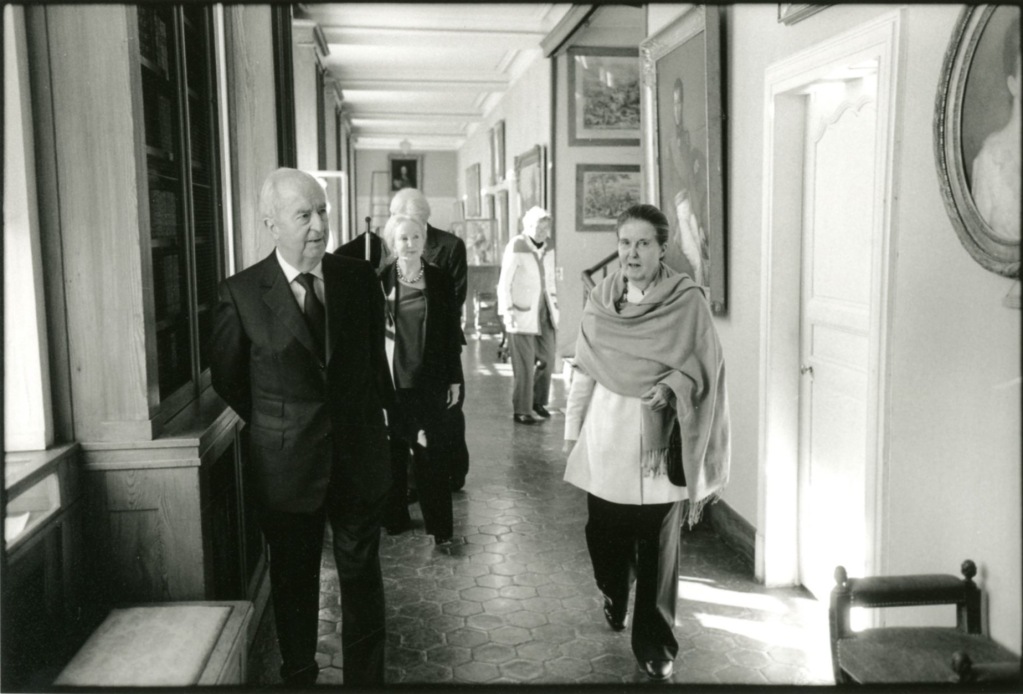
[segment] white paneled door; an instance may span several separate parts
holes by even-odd
[[[820,600],[825,600],[834,584],[834,566],[844,565],[851,575],[862,575],[867,562],[867,483],[870,347],[872,316],[872,260],[881,232],[878,222],[876,191],[877,122],[876,79],[868,64],[862,73],[848,79],[817,82],[808,89],[803,199],[803,232],[801,254],[799,464],[798,518],[798,557],[800,581]]]

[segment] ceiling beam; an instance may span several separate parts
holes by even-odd
[[[534,31],[495,29],[491,30],[467,29],[435,29],[380,27],[341,27],[326,25],[323,30],[326,41],[330,44],[361,46],[391,46],[408,47],[429,46],[434,48],[446,46],[466,48],[486,48],[523,49],[538,48],[546,35],[542,32]]]
[[[376,110],[370,111],[363,111],[353,107],[349,112],[352,118],[361,121],[388,122],[417,122],[430,121],[434,122],[441,121],[478,122],[484,119],[481,112],[468,113],[424,112],[415,113],[407,112],[392,112]]]
[[[338,80],[343,90],[347,92],[356,91],[506,91],[509,87],[507,80],[482,80],[478,79],[458,80],[446,79],[418,80],[396,77],[392,75],[389,79],[369,78],[346,78],[342,76]]]

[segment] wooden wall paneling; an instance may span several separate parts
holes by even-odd
[[[94,477],[92,489],[102,498],[102,516],[99,520],[104,527],[104,561],[114,595],[121,601],[204,599],[204,565],[206,558],[202,541],[199,495],[199,468],[196,464],[188,467],[123,470],[89,473]]]
[[[231,142],[232,200],[234,224],[235,260],[237,269],[243,269],[266,257],[274,248],[272,237],[266,232],[258,213],[258,196],[263,179],[278,166],[276,110],[272,107],[276,98],[273,56],[272,9],[264,5],[227,5],[225,9],[225,24],[229,106],[231,117]]]
[[[72,441],[75,437],[71,396],[71,375],[64,288],[64,263],[62,249],[52,91],[51,87],[47,23],[47,8],[42,6],[26,6],[25,11],[27,32],[36,160],[36,179],[42,258],[46,270],[43,274],[49,354],[49,363],[54,435],[55,441]]]
[[[155,344],[148,236],[149,228],[142,134],[138,54],[132,37],[135,33],[135,7],[103,6],[55,6],[47,7],[60,222],[65,268],[69,344],[76,436],[83,440],[108,440],[122,436],[144,440],[154,436],[151,420],[158,404],[154,350],[147,350],[147,342]]]

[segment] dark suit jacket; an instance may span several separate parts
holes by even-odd
[[[451,384],[463,382],[460,354],[463,341],[459,315],[454,309],[455,297],[449,278],[441,269],[424,262],[424,272],[426,304],[426,325],[425,329],[423,363],[413,387],[445,391]],[[389,296],[394,289],[400,292],[403,288],[397,283],[396,262],[393,261],[380,270],[379,274],[384,293]]]
[[[378,499],[390,486],[389,455],[383,408],[393,406],[394,393],[386,361],[383,330],[384,311],[383,298],[371,267],[367,262],[329,255],[323,257],[327,340],[325,364],[317,356],[311,334],[275,254],[221,282],[214,320],[211,356],[212,383],[216,391],[249,425],[251,452],[247,477],[259,500],[274,510],[309,513],[322,506],[335,463],[342,482],[368,502]]]
[[[365,260],[365,237],[367,232],[363,232],[350,241],[342,245],[335,249],[334,253],[338,255]],[[370,264],[375,270],[380,267],[383,253],[383,246],[382,241],[377,234],[371,234],[370,243]]]
[[[466,299],[467,289],[467,252],[464,242],[452,233],[440,230],[427,224],[427,237],[422,256],[426,262],[439,268],[447,274],[452,283],[456,301],[456,309],[460,312]]]

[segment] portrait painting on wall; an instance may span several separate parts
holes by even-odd
[[[491,168],[491,185],[495,185],[505,180],[505,123],[502,119],[490,130]]]
[[[465,199],[465,213],[467,218],[479,217],[481,213],[481,167],[478,162],[466,168],[465,173],[466,196]]]
[[[707,288],[712,310],[719,315],[726,311],[726,274],[721,125],[721,68],[719,7],[698,5],[640,45],[642,64],[651,77],[645,84],[643,94],[646,117],[644,124],[644,156],[648,194],[669,219],[671,232],[666,262],[677,270],[685,271],[700,285]]]
[[[568,74],[569,146],[624,145],[639,146],[640,126],[640,88],[638,51],[633,48],[587,47],[576,46],[568,49]]]
[[[468,265],[476,266],[489,265],[499,264],[499,251],[495,232],[496,226],[496,220],[490,219],[466,219],[464,223],[464,241],[466,245]]]
[[[507,190],[500,190],[495,193],[494,199],[495,201],[495,217],[497,224],[496,232],[498,249],[502,249],[510,239],[509,226],[509,194]]]
[[[422,189],[422,156],[396,155],[392,154],[388,156],[390,172],[391,192],[396,192],[404,188],[413,188]]]
[[[1020,7],[1006,5],[965,6],[953,32],[939,85],[934,126],[936,155],[945,206],[962,243],[978,263],[989,270],[1010,277],[1019,276],[1021,156],[1020,101],[1021,74],[1020,51]]]
[[[614,231],[616,219],[620,213],[628,208],[641,202],[641,182],[640,165],[577,164],[576,169],[576,229],[580,231]]]
[[[538,205],[546,210],[546,165],[545,150],[543,146],[537,145],[515,159],[516,183],[519,200],[520,217],[517,228],[520,232],[522,228],[521,215],[533,207]]]

